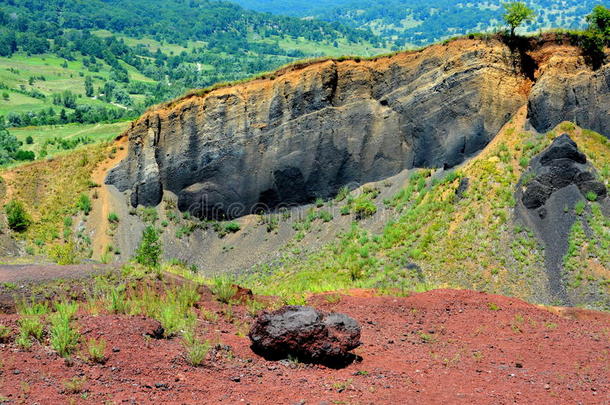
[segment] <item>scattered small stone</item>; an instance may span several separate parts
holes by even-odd
[[[13,369],[13,374],[15,375],[19,375],[21,373],[20,370],[15,369],[14,371]]]
[[[165,390],[169,389],[169,388],[168,384],[164,383],[158,383],[160,382],[156,383],[155,384],[155,388],[159,389],[163,389]]]
[[[112,352],[116,353],[120,352],[120,348],[118,347],[113,347],[112,350]]]
[[[516,364],[515,362],[515,367],[518,368],[523,368],[523,364],[519,362],[517,362]]]
[[[238,383],[242,380],[241,379],[239,376],[234,376],[229,379],[232,381]]]
[[[549,384],[545,384],[544,387],[544,389],[549,390],[551,389],[549,388],[551,388]]]

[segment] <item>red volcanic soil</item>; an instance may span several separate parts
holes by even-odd
[[[91,365],[77,355],[69,365],[47,346],[34,345],[30,352],[21,351],[12,343],[0,345],[0,402],[17,403],[59,404],[67,403],[209,404],[416,404],[610,404],[610,315],[588,311],[549,311],[515,299],[468,291],[438,290],[406,297],[342,296],[338,302],[317,295],[309,302],[320,309],[347,313],[361,323],[363,345],[355,351],[364,360],[340,370],[285,361],[267,362],[250,351],[248,338],[238,336],[252,320],[243,307],[233,307],[233,322],[221,313],[216,323],[200,320],[199,329],[207,338],[219,341],[223,348],[211,352],[204,366],[197,368],[187,365],[180,339],[158,340],[144,336],[155,322],[141,317],[80,314],[77,321],[81,333],[88,338],[102,337],[108,341],[106,352],[108,359],[104,365]],[[69,393],[64,383],[73,377],[84,378],[81,393]],[[0,322],[15,327],[16,315],[0,315]],[[200,307],[221,311],[218,304],[205,298]]]

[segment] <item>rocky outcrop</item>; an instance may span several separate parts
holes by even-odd
[[[603,207],[608,205],[606,185],[597,179],[595,168],[587,161],[587,157],[579,150],[577,145],[566,133],[553,140],[551,145],[531,160],[529,167],[521,178],[516,195],[518,203],[516,207],[517,217],[531,229],[545,245],[545,266],[548,278],[548,287],[555,300],[565,305],[571,305],[575,303],[567,288],[563,275],[563,261],[567,251],[569,238],[575,221],[583,220],[575,211],[575,206],[587,200],[595,200]]]
[[[578,148],[576,144],[566,133],[554,140],[548,148],[531,162],[531,175],[535,176],[533,180],[529,181],[522,197],[523,204],[529,209],[535,209],[543,206],[552,194],[561,189],[574,184],[581,193],[583,197],[587,197],[590,193],[594,194],[596,200],[605,198],[607,193],[604,183],[597,180],[593,168],[587,164],[587,158]]]
[[[257,318],[251,329],[249,336],[252,343],[252,349],[258,354],[273,360],[283,359],[292,356],[301,360],[333,366],[343,365],[356,357],[349,352],[360,345],[360,327],[355,320],[344,314],[333,313],[327,314],[310,307],[294,306],[288,306],[270,313],[264,313]]]
[[[452,167],[483,148],[521,106],[528,104],[530,122],[539,131],[546,131],[564,120],[575,120],[579,125],[608,135],[610,124],[610,66],[606,65],[595,71],[588,66],[579,49],[557,40],[519,46],[519,51],[498,40],[470,40],[462,39],[412,52],[369,60],[331,60],[293,66],[256,80],[199,94],[193,94],[147,113],[128,130],[129,156],[107,177],[107,182],[128,193],[132,206],[158,204],[166,190],[178,195],[178,208],[201,217],[235,217],[284,205],[299,204],[333,196],[342,186],[353,186],[383,179],[413,167]]]
[[[528,107],[530,122],[539,132],[547,132],[563,121],[571,121],[582,127],[610,136],[610,67],[609,63],[594,71],[586,62],[586,59],[578,48],[551,42],[544,45],[532,53],[538,61],[539,68],[537,73],[536,84],[533,88],[529,97]]]
[[[363,61],[328,61],[288,68],[269,77],[199,95],[193,95],[146,114],[129,129],[129,157],[108,175],[108,182],[129,193],[132,205],[156,205],[166,189],[177,195],[179,208],[199,216],[216,217],[234,217],[283,204],[298,204],[332,196],[342,187],[379,180],[411,167],[452,167],[483,148],[526,100],[530,81],[515,68],[510,51],[501,41],[459,40],[420,51]]]

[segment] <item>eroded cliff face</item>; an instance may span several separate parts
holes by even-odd
[[[549,43],[532,52],[532,56],[537,60],[539,65],[536,82],[530,94],[528,106],[530,122],[540,132],[545,132],[553,128],[562,121],[571,121],[582,127],[610,136],[610,64],[603,65],[600,69],[594,71],[586,64],[585,59],[576,48],[558,43]]]
[[[166,189],[177,195],[179,208],[199,216],[216,217],[235,217],[284,204],[297,204],[334,195],[339,188],[382,179],[412,167],[452,167],[483,148],[520,107],[529,102],[532,125],[542,130],[571,117],[566,115],[572,110],[579,111],[579,124],[605,133],[609,121],[607,104],[599,106],[609,95],[608,66],[594,73],[581,60],[576,49],[564,46],[554,50],[539,51],[535,58],[543,63],[536,72],[537,81],[534,88],[517,55],[500,41],[457,40],[446,44],[368,61],[327,61],[285,69],[271,77],[213,91],[201,96],[193,95],[146,114],[128,130],[129,156],[108,175],[107,182],[129,192],[132,205],[157,205]]]

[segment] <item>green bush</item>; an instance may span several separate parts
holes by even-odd
[[[574,209],[576,214],[581,216],[584,211],[586,204],[587,203],[583,200],[579,200],[575,205]]]
[[[591,191],[588,191],[586,195],[587,200],[592,201],[592,202],[597,200],[598,196],[595,192]]]
[[[23,232],[27,229],[31,222],[31,221],[21,202],[16,200],[11,200],[5,207],[5,211],[7,216],[7,220],[9,228],[17,232]]]
[[[106,341],[100,338],[101,339],[89,339],[87,342],[87,350],[88,356],[90,361],[94,363],[102,363],[106,360],[105,353],[106,345]]]
[[[224,228],[226,232],[230,233],[234,233],[238,232],[241,228],[239,224],[235,222],[230,222],[226,224],[225,224]]]
[[[128,309],[128,304],[124,290],[124,286],[118,286],[109,289],[106,295],[107,309],[112,313],[119,314],[126,313]]]
[[[341,188],[335,198],[335,201],[340,202],[346,199],[350,193],[350,191],[348,187],[345,186]]]
[[[50,332],[51,336],[50,340],[51,346],[61,357],[68,357],[77,347],[80,335],[79,335],[78,331],[72,328],[71,322],[78,309],[78,303],[58,303],[56,306],[56,312],[51,317],[51,328]]]
[[[189,331],[184,334],[184,345],[186,349],[186,359],[188,363],[195,367],[200,366],[204,361],[207,355],[211,348],[210,342],[206,340],[201,341],[196,338],[194,331]]]
[[[35,153],[32,151],[18,150],[15,154],[14,158],[18,161],[31,161],[35,160]]]
[[[211,292],[215,295],[217,300],[223,303],[229,303],[238,291],[234,284],[231,280],[225,277],[217,277],[214,281],[211,287]]]
[[[91,201],[89,196],[85,194],[81,194],[77,203],[77,208],[82,211],[85,215],[87,215],[91,212],[92,206]]]
[[[34,140],[32,136],[30,135],[29,134],[26,138],[26,144],[30,145],[34,143]]]
[[[111,223],[115,224],[119,222],[119,218],[117,214],[113,212],[110,212],[108,216],[108,221]]]
[[[56,263],[60,265],[69,265],[78,263],[77,256],[76,248],[75,243],[71,241],[66,243],[58,243],[51,245],[48,249],[48,254],[51,259]]]
[[[357,219],[363,219],[369,217],[373,215],[377,212],[377,208],[375,204],[370,199],[367,194],[363,194],[354,200],[352,207],[352,211],[355,215]]]
[[[151,268],[155,268],[159,267],[162,251],[161,243],[158,232],[153,226],[147,226],[144,231],[140,245],[136,252],[135,260],[138,263]]]

